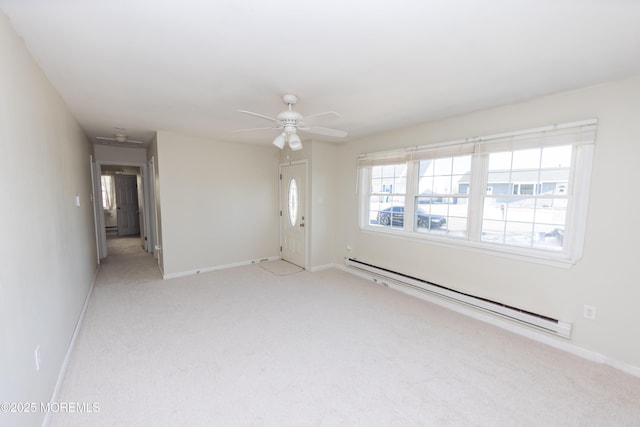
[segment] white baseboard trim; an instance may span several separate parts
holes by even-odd
[[[76,323],[72,337],[69,343],[68,348],[62,363],[49,403],[57,402],[67,371],[72,353],[76,343],[79,332],[82,326],[87,308],[94,289],[97,277],[101,264],[98,264],[93,276],[92,282],[89,290],[86,296],[83,306]],[[42,423],[42,427],[47,427],[50,425],[51,421],[52,412],[47,411]]]
[[[388,287],[444,307],[459,313],[493,325],[533,340],[594,362],[606,365],[636,377],[640,378],[640,367],[616,360],[591,350],[581,347],[566,340],[557,338],[521,324],[484,312],[478,311],[464,305],[453,302],[428,293],[424,293],[412,288],[403,286],[396,282],[385,278]],[[334,264],[336,268],[362,278],[374,282],[374,275],[339,264]]]
[[[331,264],[326,264],[309,268],[308,271],[313,272],[315,272],[329,269],[337,267],[336,266],[336,264],[330,263]]]
[[[264,258],[257,260],[253,260],[243,261],[221,265],[207,267],[175,273],[165,274],[162,275],[164,280],[171,279],[189,276],[202,273],[238,267],[255,264],[258,264],[262,262],[278,260],[280,259],[280,256],[269,256],[271,257]]]

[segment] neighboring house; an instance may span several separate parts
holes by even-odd
[[[552,168],[554,169],[516,170],[512,171],[508,170],[498,171],[491,172],[487,184],[487,195],[499,196],[504,195],[495,199],[497,203],[512,203],[516,202],[528,204],[531,199],[524,198],[511,196],[541,196],[545,195],[560,196],[566,194],[569,177],[569,168]],[[466,173],[458,182],[458,194],[469,194],[470,173]],[[548,201],[551,203],[552,199]]]

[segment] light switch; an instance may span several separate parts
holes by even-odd
[[[75,200],[76,206],[79,207],[80,207],[81,203],[80,205],[80,196],[78,195],[76,195]]]

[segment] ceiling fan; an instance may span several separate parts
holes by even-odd
[[[120,143],[126,143],[143,144],[143,142],[141,141],[134,140],[130,140],[126,134],[121,133],[117,133],[112,136],[114,137],[109,137],[97,136],[96,139],[110,141],[112,141]]]
[[[313,134],[323,135],[335,137],[345,137],[347,132],[340,130],[311,125],[306,125],[305,120],[314,119],[324,116],[331,116],[340,117],[336,112],[330,111],[315,114],[305,117],[293,110],[293,106],[297,103],[298,99],[296,95],[286,94],[282,97],[283,102],[288,106],[287,110],[282,111],[273,117],[245,110],[236,110],[239,112],[275,122],[275,126],[239,130],[234,132],[247,132],[265,130],[281,130],[282,132],[273,140],[273,144],[278,148],[283,149],[286,142],[292,150],[298,150],[302,149],[302,143],[296,131],[301,131]]]

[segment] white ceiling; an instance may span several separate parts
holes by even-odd
[[[319,1],[289,0],[0,0],[0,9],[9,16],[15,28],[89,136],[109,136],[124,127],[131,138],[148,141],[157,129],[232,141],[269,144],[276,134],[275,130],[235,135],[231,130],[267,126],[269,122],[234,111],[245,109],[273,116],[284,108],[280,95],[292,92],[300,97],[296,108],[303,116],[333,109],[342,115],[321,125],[348,131],[347,141],[370,134],[640,73],[640,0],[329,0]]]

